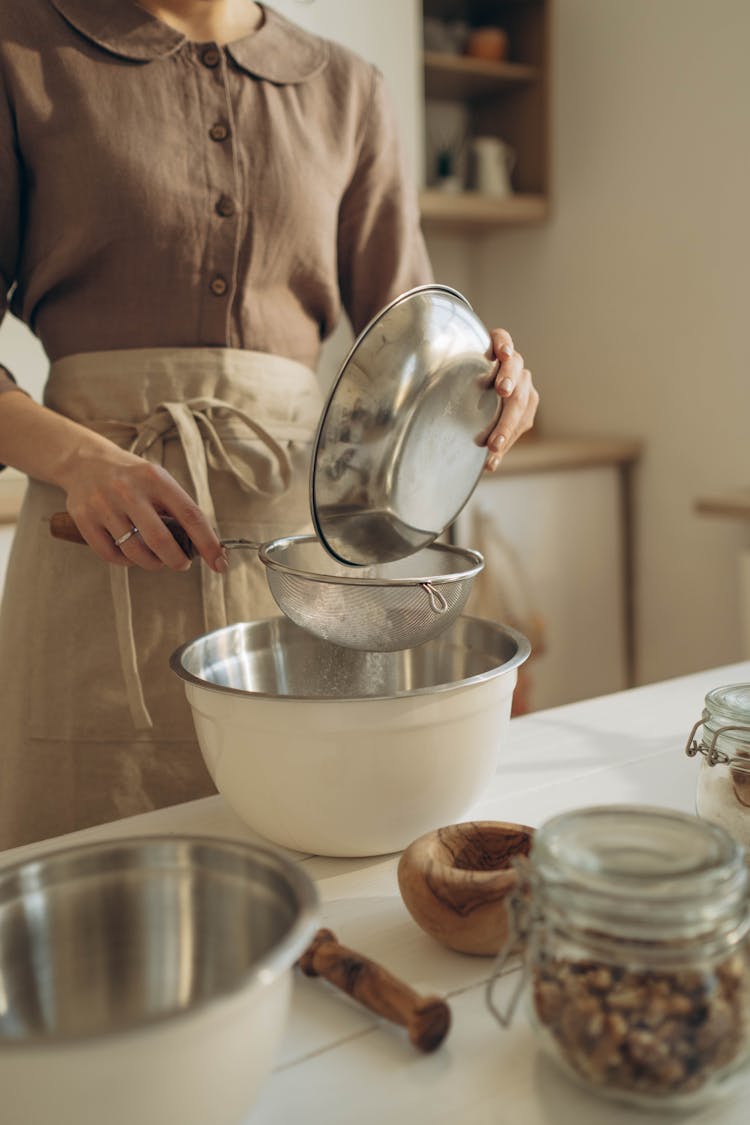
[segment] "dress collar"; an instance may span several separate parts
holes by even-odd
[[[71,26],[87,38],[110,53],[129,59],[145,62],[167,57],[177,52],[188,41],[185,35],[149,14],[130,0],[50,0],[53,5]],[[252,75],[279,84],[297,84],[313,77],[325,67],[328,59],[328,42],[295,25],[267,6],[263,5],[264,23],[254,33],[228,44],[226,49],[238,66]]]

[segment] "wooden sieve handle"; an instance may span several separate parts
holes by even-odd
[[[376,962],[339,944],[334,934],[329,929],[320,929],[298,963],[307,977],[321,976],[378,1015],[407,1029],[411,1042],[422,1051],[429,1052],[437,1048],[448,1033],[451,1019],[450,1009],[446,1001],[436,996],[422,997]]]
[[[50,533],[55,538],[77,544],[87,544],[73,518],[66,512],[53,513],[50,519]],[[174,518],[165,516],[162,518],[165,525],[169,530],[186,556],[191,559],[195,557],[196,552],[194,545],[183,528]]]

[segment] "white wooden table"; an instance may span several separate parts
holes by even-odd
[[[410,1046],[403,1032],[377,1020],[324,983],[297,976],[290,1020],[276,1066],[247,1125],[456,1125],[632,1125],[649,1121],[682,1122],[683,1116],[638,1113],[601,1100],[573,1085],[540,1055],[520,1007],[510,1030],[502,1031],[486,1009],[484,985],[492,970],[492,959],[468,957],[445,950],[420,931],[401,902],[396,881],[397,857],[346,860],[294,855],[319,886],[324,922],[344,943],[378,960],[421,992],[447,995],[453,1012],[453,1027],[441,1049],[425,1057]],[[571,808],[604,803],[641,803],[693,812],[697,764],[682,753],[691,724],[699,717],[707,690],[724,683],[750,681],[750,661],[512,720],[509,739],[492,787],[466,819],[502,819],[538,826],[551,815]],[[56,845],[134,834],[190,832],[249,839],[253,837],[218,796],[74,834],[52,842]],[[745,1094],[690,1116],[690,1125],[747,1125],[750,1087]],[[0,863],[10,862],[50,848],[50,841],[3,853]],[[515,971],[501,980],[496,997],[501,1002],[515,984]]]

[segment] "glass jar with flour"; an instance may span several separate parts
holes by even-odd
[[[706,695],[703,713],[690,732],[686,748],[687,755],[701,757],[696,794],[696,810],[701,817],[724,828],[741,844],[750,848],[750,684],[739,683],[717,687]]]

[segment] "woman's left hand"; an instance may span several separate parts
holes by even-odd
[[[497,328],[490,331],[495,355],[500,364],[495,379],[495,389],[502,403],[500,416],[487,441],[488,455],[485,469],[492,471],[498,468],[502,459],[518,438],[532,427],[539,401],[539,395],[533,384],[531,373],[524,365],[523,355],[515,351],[511,336],[506,330]]]

